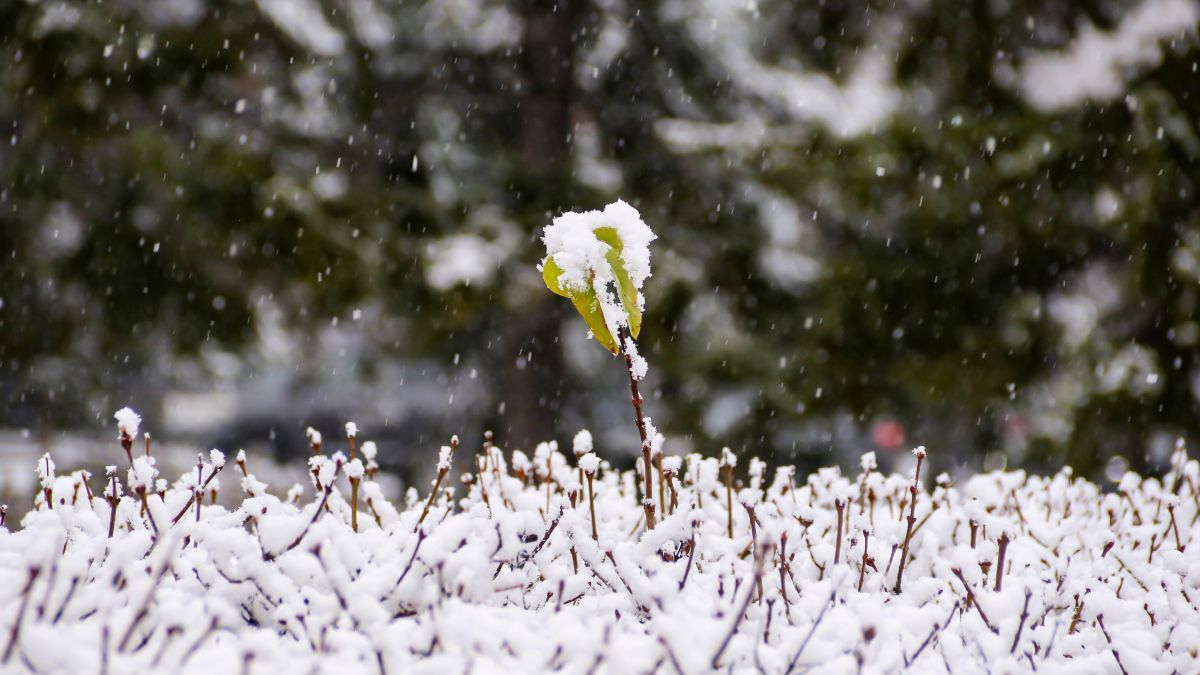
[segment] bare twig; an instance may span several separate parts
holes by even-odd
[[[360,479],[355,476],[350,476],[349,480],[351,488],[351,524],[353,532],[358,532],[358,515],[359,487]],[[353,447],[353,437],[351,437],[351,447]]]
[[[788,597],[785,583],[788,570],[788,560],[786,552],[786,546],[788,537],[786,531],[781,533],[779,553],[780,561],[779,567],[780,577],[780,593],[784,603],[785,609],[785,614],[791,623],[790,608],[790,601]]]
[[[671,663],[679,675],[687,675],[686,671],[684,671],[678,659],[664,637],[660,634],[658,638],[659,641],[662,645]]]
[[[960,609],[960,604],[957,600],[952,607],[946,621],[941,624],[935,623],[930,632],[914,653],[911,658],[905,656],[905,666],[910,668],[923,651],[938,633],[945,629],[953,619],[955,614]]]
[[[836,596],[836,590],[831,592],[829,599],[818,615],[795,653],[789,663],[784,675],[789,675],[795,668],[797,662],[811,639],[820,625],[827,610],[834,604]]]
[[[998,556],[996,568],[996,577],[994,589],[996,592],[1000,592],[1002,587],[1002,582],[1004,574],[1004,566],[1007,549],[1010,540],[1009,539],[1007,532],[1002,532],[998,542]]]
[[[628,347],[627,341],[632,342],[632,337],[627,335],[623,326],[618,326],[618,339],[625,363],[629,379],[632,404],[635,412],[636,424],[640,435],[644,474],[644,492],[643,505],[645,512],[647,531],[654,529],[656,525],[653,492],[653,477],[651,457],[651,442],[648,435],[642,409],[642,398],[639,391],[638,380],[633,370],[632,356]]]
[[[1169,515],[1169,521],[1168,528],[1174,532],[1174,536],[1177,546],[1177,550],[1182,552],[1184,549],[1184,545],[1181,540],[1175,517],[1174,505],[1168,504],[1167,508]],[[1166,535],[1164,531],[1163,538],[1165,541]]]
[[[440,466],[433,488],[420,516],[414,528],[414,533],[418,531],[421,525],[426,518],[435,499],[442,482],[449,470],[448,466]],[[457,435],[451,438],[451,457],[458,444]]]
[[[869,541],[870,531],[864,529],[863,533],[864,537],[863,542],[863,553],[861,561],[860,572],[857,588],[858,592],[862,592],[865,580],[865,569],[869,567],[878,572],[874,559],[869,554]]]
[[[197,498],[195,493],[174,517],[172,520],[172,525],[177,524],[186,514]],[[201,497],[209,485],[223,469],[223,465],[214,466],[214,471],[204,482],[200,488],[199,493]]]
[[[1076,604],[1073,616],[1068,628],[1068,635],[1075,634],[1081,619],[1081,615],[1084,605],[1084,601],[1076,594],[1075,600]]]
[[[538,554],[548,541],[550,537],[556,529],[563,514],[564,510],[561,507],[558,513],[551,523],[547,531],[534,549],[530,554],[529,559],[531,559]]]
[[[960,569],[955,568],[951,570],[964,586],[968,599],[969,603],[974,605],[985,625],[993,634],[997,634],[998,630],[990,621],[977,599],[975,598],[970,586],[965,579]]]
[[[118,487],[118,482],[115,467],[107,474],[111,481],[111,491],[107,498],[110,508],[110,519],[108,533],[108,538],[111,539],[114,534],[117,512],[117,508],[119,504]]]
[[[412,568],[421,546],[426,537],[425,531],[419,531],[417,534],[418,538],[409,560],[401,574],[393,586],[393,590],[401,584],[409,573]]]
[[[747,512],[750,523],[752,538],[751,544],[755,551],[758,550],[757,527],[757,522],[754,505],[743,503],[743,507]],[[763,595],[763,591],[761,574],[756,575],[756,586],[758,593],[759,602],[761,602]]]
[[[209,623],[204,633],[201,634],[179,661],[179,668],[182,670],[187,661],[197,652],[202,644],[216,631],[218,624],[218,619],[214,616]]]
[[[673,470],[665,470],[665,478],[668,489],[670,493],[670,500],[668,513],[674,514],[678,506],[678,495],[674,480],[675,475]]]
[[[19,639],[22,622],[30,600],[32,587],[40,573],[40,567],[31,567],[21,594],[22,598],[18,611],[10,630],[9,639],[0,663],[7,663],[13,654]]]
[[[333,488],[332,483],[324,486],[322,498],[313,515],[310,520],[296,538],[286,547],[279,554],[275,554],[264,551],[264,560],[270,561],[285,553],[298,547],[311,528],[321,516],[327,503]]]
[[[80,578],[77,576],[72,578],[66,594],[59,608],[55,614],[51,622],[52,624],[57,624],[61,619],[66,608],[70,602],[80,582]]]
[[[840,499],[835,499],[834,503],[837,514],[837,526],[835,552],[834,565],[839,564],[840,560],[843,532],[843,520],[845,505]]]
[[[1025,597],[1024,604],[1017,629],[1010,650],[1010,654],[1014,653],[1020,639],[1024,625],[1029,616],[1028,610],[1032,592],[1027,588],[1025,591]]]
[[[893,591],[897,595],[901,592],[903,575],[908,556],[910,543],[915,522],[915,515],[916,501],[919,488],[921,467],[926,454],[924,447],[919,447],[913,451],[917,459],[913,483],[910,487],[910,508],[907,520],[907,528],[902,547],[901,557],[899,561],[897,578]]]
[[[697,546],[695,534],[695,528],[697,524],[694,521],[691,537],[689,541],[689,553],[688,562],[683,576],[679,585],[679,590],[682,591],[686,584],[692,568]]]
[[[747,589],[745,597],[735,615],[731,626],[713,657],[711,665],[715,671],[720,668],[720,658],[735,634],[737,633],[738,628],[755,593],[754,584],[746,584]],[[754,573],[756,582],[761,579],[764,558],[767,547],[755,550]]]
[[[595,506],[594,475],[594,471],[585,472],[587,481],[589,504],[589,508],[591,520],[591,533],[593,540],[598,542],[598,535],[596,513]]]
[[[1103,615],[1098,615],[1097,621],[1115,659],[1122,675],[1128,675],[1128,671],[1124,666],[1120,658],[1119,653],[1113,644],[1112,640],[1103,622]]]
[[[577,486],[572,486],[568,492],[568,497],[573,510],[576,508],[579,495]],[[570,548],[570,553],[572,561],[573,572],[578,575],[578,554],[573,544]],[[559,603],[561,606],[561,592]]]
[[[732,476],[734,466],[732,452],[727,449],[722,454],[721,471],[726,488],[728,521],[727,522],[727,533],[729,538],[732,539],[734,535],[733,528],[733,514],[732,505],[733,501],[732,492]]]
[[[157,536],[158,532],[157,525],[150,508],[147,495],[148,493],[147,488],[143,486],[138,486],[136,489],[136,493],[141,501],[142,503],[142,508],[155,535]]]
[[[658,482],[659,504],[658,508],[659,512],[665,515],[668,509],[668,505],[666,499],[665,480],[662,463],[663,456],[661,451],[654,455],[654,464],[658,477]]]
[[[173,552],[164,552],[163,561],[155,575],[137,611],[131,621],[122,639],[118,645],[118,651],[124,651],[136,628],[149,612],[150,604],[161,581],[166,572],[170,567]]]

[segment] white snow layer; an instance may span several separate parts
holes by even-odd
[[[1160,41],[1196,32],[1200,9],[1194,0],[1144,0],[1138,7],[1127,14],[1113,31],[1100,31],[1090,24],[1083,25],[1073,42],[1061,51],[1037,53],[1026,59],[1020,70],[1020,87],[1027,99],[1037,107],[1044,110],[1068,108],[1090,100],[1101,102],[1116,99],[1125,93],[1127,82],[1143,69],[1158,64],[1162,56]]]
[[[331,57],[341,54],[345,48],[345,37],[331,26],[324,15],[321,5],[313,0],[257,0],[258,6],[281,30],[298,43],[318,55]]]
[[[494,239],[489,239],[473,234],[456,234],[432,240],[427,244],[425,252],[425,280],[436,289],[445,291],[459,285],[477,285],[488,286],[494,281],[501,264],[514,250],[516,238],[506,231]]]
[[[252,475],[243,474],[240,506],[192,505],[195,473],[141,500],[108,479],[85,490],[83,471],[57,477],[52,499],[41,493],[18,529],[0,529],[0,670],[10,672],[137,672],[369,673],[708,672],[935,673],[1194,672],[1200,641],[1200,465],[1180,450],[1162,480],[1128,474],[1112,494],[1063,470],[1050,478],[1003,472],[977,475],[958,488],[943,474],[931,492],[918,488],[910,522],[912,477],[869,470],[851,478],[836,468],[818,470],[796,485],[795,469],[780,467],[770,485],[740,485],[730,513],[719,459],[689,455],[685,475],[664,476],[667,489],[651,496],[659,524],[645,532],[638,475],[607,470],[592,453],[580,460],[595,478],[581,491],[569,458],[548,442],[537,449],[544,472],[510,472],[501,448],[484,446],[479,471],[456,500],[448,479],[430,502],[411,489],[406,503],[391,503],[373,480],[361,484],[357,534],[351,528],[346,472],[361,480],[361,467],[338,457],[312,457],[315,493],[292,504]],[[154,473],[147,460],[131,473],[142,483]],[[677,475],[678,457],[663,462]],[[104,493],[118,496],[114,511]]]
[[[776,114],[797,122],[819,124],[837,136],[852,137],[872,132],[889,119],[901,102],[901,94],[895,83],[894,43],[904,35],[904,27],[900,22],[886,19],[875,22],[871,47],[855,53],[854,59],[839,65],[837,79],[821,71],[809,69],[791,57],[777,63],[761,59],[758,54],[762,46],[763,23],[771,21],[770,16],[759,11],[756,3],[730,2],[726,0],[677,0],[662,4],[661,14],[666,21],[682,23],[692,41],[729,76],[732,86],[765,103]],[[673,126],[669,130],[677,133],[687,131],[685,126]],[[679,139],[690,145],[700,139]]]

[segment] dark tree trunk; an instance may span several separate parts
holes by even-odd
[[[572,108],[576,102],[574,79],[577,39],[580,33],[587,3],[577,1],[527,0],[521,4],[524,20],[522,52],[518,62],[523,90],[515,114],[516,154],[520,161],[515,182],[518,206],[514,211],[525,215],[524,227],[532,247],[537,248],[539,230],[547,223],[547,215],[572,206],[572,185],[570,155]],[[511,315],[501,333],[504,337],[496,425],[506,445],[528,449],[538,441],[554,438],[559,415],[564,363],[558,338],[563,313],[556,298],[548,293]],[[499,414],[500,401],[503,405],[503,414]]]

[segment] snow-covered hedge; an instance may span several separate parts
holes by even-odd
[[[930,492],[910,475],[883,475],[868,454],[857,477],[828,468],[806,476],[735,458],[665,458],[652,476],[657,527],[647,532],[639,475],[613,470],[591,453],[590,435],[580,434],[570,454],[543,443],[531,457],[490,444],[442,448],[436,488],[392,503],[375,482],[374,445],[338,452],[314,442],[310,488],[276,491],[253,476],[254,460],[240,454],[228,469],[217,451],[168,486],[138,443],[105,478],[61,472],[47,455],[36,466],[43,489],[19,529],[0,528],[0,670],[52,673],[251,672],[271,673],[534,672],[895,672],[1196,672],[1200,637],[1200,544],[1196,544],[1200,469],[1181,448],[1162,480],[1128,474],[1110,494],[1064,470],[1049,478],[1015,472],[978,475],[958,487],[941,475]],[[215,505],[219,473],[241,499],[236,509]],[[452,487],[450,456],[475,468]],[[126,418],[122,436],[135,437],[137,424]]]

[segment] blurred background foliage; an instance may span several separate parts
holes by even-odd
[[[946,467],[1071,465],[1094,474],[1116,456],[1145,471],[1160,467],[1176,437],[1200,432],[1200,239],[1197,5],[1192,0],[888,2],[745,0],[211,0],[18,0],[0,4],[0,426],[34,432],[111,426],[111,410],[132,402],[155,427],[208,444],[270,443],[283,453],[303,453],[302,427],[356,420],[394,465],[424,457],[451,432],[473,438],[489,427],[511,448],[592,428],[601,451],[616,461],[638,449],[619,364],[586,338],[583,323],[539,282],[540,229],[562,210],[600,207],[619,196],[636,205],[657,233],[641,350],[651,363],[645,406],[675,452],[733,449],[811,467],[924,442]]]

